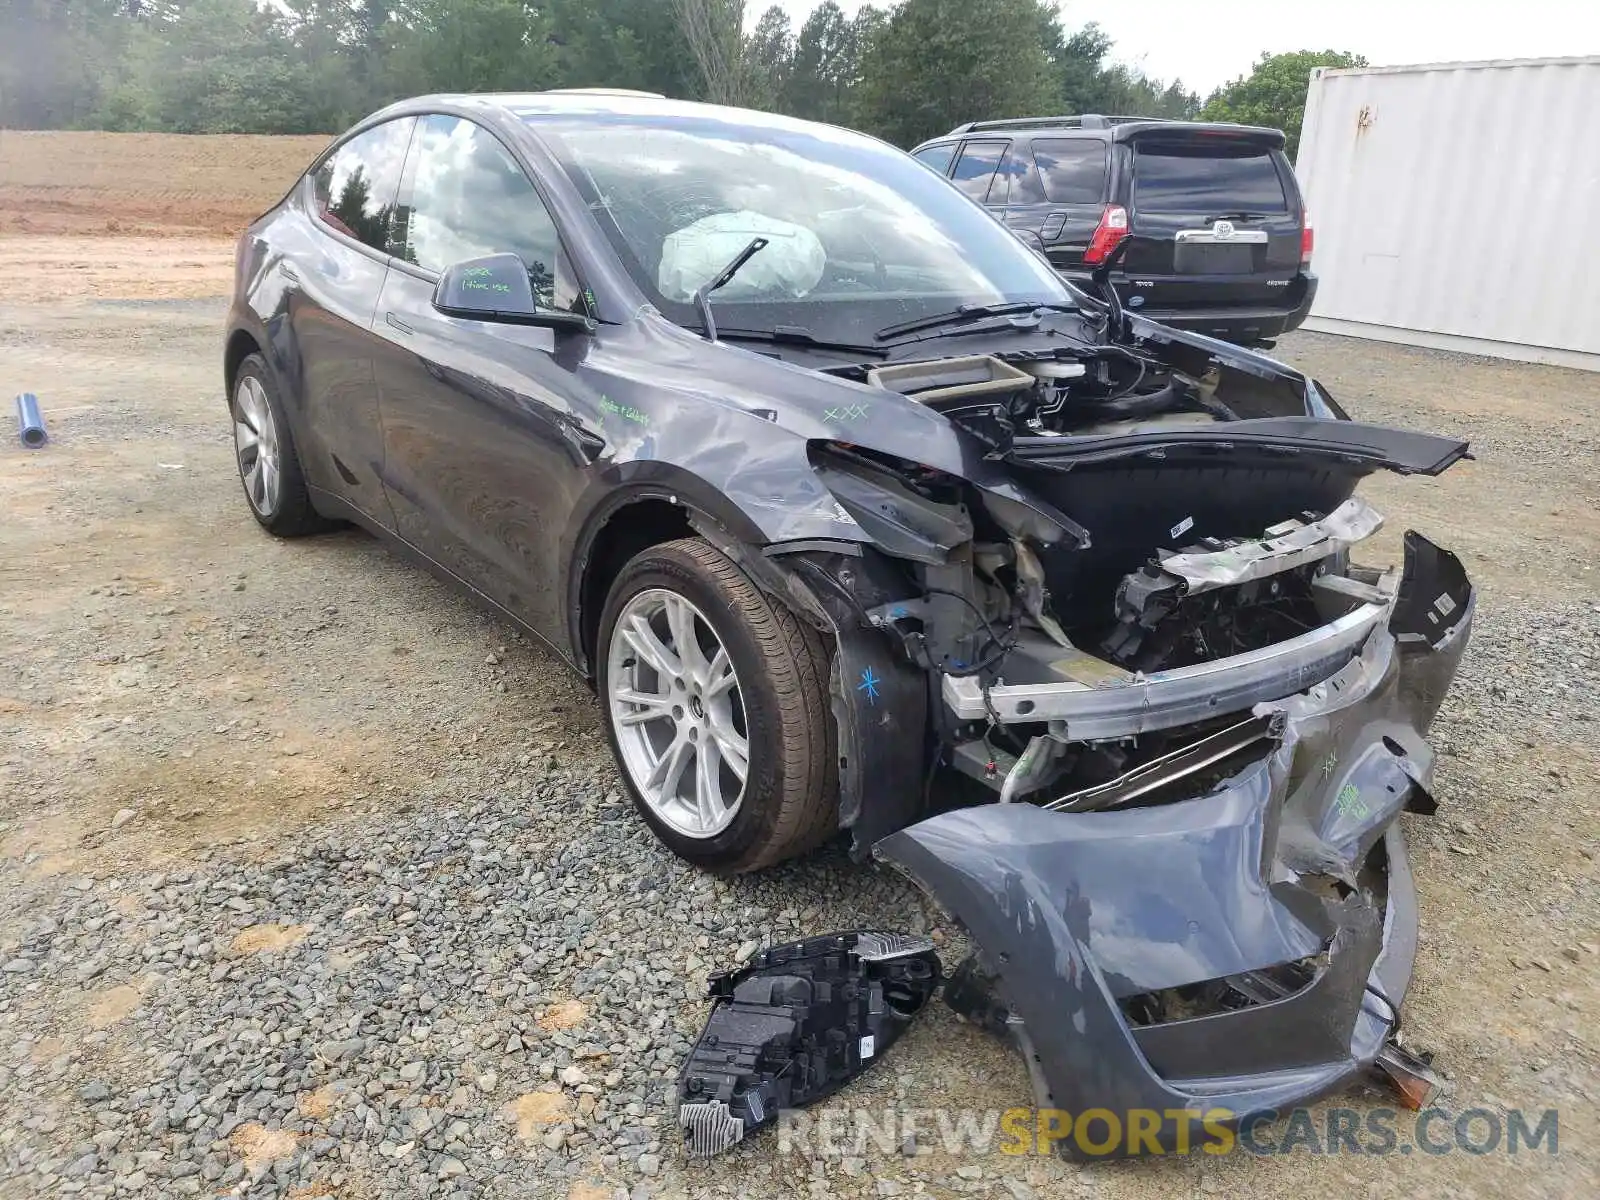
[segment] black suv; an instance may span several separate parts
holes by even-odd
[[[1164,323],[1246,344],[1264,343],[1302,323],[1314,299],[1317,279],[1310,273],[1313,233],[1278,129],[1113,116],[1087,115],[970,122],[913,150],[918,159],[991,210],[1019,235],[1038,234],[1051,264],[1079,285],[1126,239],[1130,243],[1111,277],[1129,308]]]

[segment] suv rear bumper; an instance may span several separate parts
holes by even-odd
[[[1135,307],[1128,302],[1137,298],[1137,293],[1130,295],[1124,281],[1112,277],[1131,312],[1166,325],[1242,344],[1271,339],[1300,327],[1308,316],[1316,295],[1318,281],[1315,275],[1306,272],[1299,279],[1300,286],[1288,289],[1297,296],[1297,302],[1287,306],[1257,305],[1221,306],[1216,305]],[[1083,274],[1062,272],[1075,286],[1093,293],[1093,289]]]

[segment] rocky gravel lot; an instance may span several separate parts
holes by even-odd
[[[1411,524],[1462,552],[1481,589],[1478,630],[1437,729],[1440,814],[1409,822],[1423,904],[1423,947],[1405,1017],[1409,1043],[1438,1054],[1450,1112],[1560,1109],[1560,1152],[1253,1156],[1077,1166],[1035,1156],[953,1153],[935,1126],[912,1138],[783,1154],[771,1132],[706,1165],[683,1161],[673,1132],[672,1079],[704,1019],[703,978],[769,942],[862,923],[931,931],[953,955],[960,937],[899,878],[830,850],[755,878],[719,881],[687,868],[657,847],[620,796],[589,693],[551,657],[354,532],[283,544],[258,532],[237,490],[218,383],[221,303],[100,296],[68,304],[0,305],[0,392],[38,391],[55,440],[45,452],[0,451],[0,1195],[321,1197],[985,1196],[1293,1195],[1500,1197],[1600,1194],[1594,1111],[1600,1092],[1600,907],[1596,866],[1600,765],[1600,377],[1305,335],[1286,339],[1278,353],[1312,370],[1357,416],[1470,435],[1479,458],[1438,481],[1375,479],[1367,494],[1391,516],[1378,556]],[[997,1111],[1029,1102],[1021,1062],[935,1004],[877,1070],[817,1111]],[[1368,1087],[1322,1103],[1372,1113],[1393,1101]]]

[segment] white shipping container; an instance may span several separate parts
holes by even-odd
[[[1314,270],[1321,283],[1307,328],[1438,348],[1600,370],[1600,57],[1313,71],[1295,168],[1315,230]]]

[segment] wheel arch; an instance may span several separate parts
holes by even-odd
[[[758,555],[773,541],[748,511],[698,475],[663,461],[630,463],[624,470],[635,474],[620,486],[613,482],[590,506],[578,506],[584,517],[572,523],[576,530],[566,554],[562,594],[566,599],[566,634],[579,670],[592,677],[602,609],[617,573],[638,551],[682,538],[698,538],[713,529],[712,542],[725,551],[732,545],[747,551],[734,559]]]
[[[263,354],[262,344],[249,329],[240,328],[234,330],[229,336],[226,343],[224,363],[224,378],[226,395],[231,399],[234,384],[238,371],[244,360],[252,354]]]
[[[649,547],[685,537],[700,536],[704,526],[715,526],[734,542],[761,549],[770,541],[752,518],[713,486],[689,472],[659,463],[643,464],[651,476],[614,487],[598,499],[581,522],[566,559],[565,597],[567,633],[578,668],[592,678],[601,612],[612,583],[627,560]]]
[[[675,497],[641,493],[609,506],[581,543],[572,573],[571,635],[577,660],[587,672],[593,674],[601,613],[613,582],[628,560],[652,546],[694,535],[689,507]]]
[[[837,787],[836,821],[854,834],[856,857],[863,857],[879,836],[917,820],[924,796],[928,702],[925,676],[897,658],[880,631],[855,627],[854,616],[828,588],[812,589],[814,574],[798,570],[793,563],[819,555],[861,562],[849,543],[791,542],[775,547],[743,512],[721,513],[728,503],[714,506],[691,502],[682,493],[653,488],[611,495],[588,524],[572,565],[571,633],[579,668],[596,677],[600,618],[614,579],[630,559],[647,548],[684,537],[702,537],[735,565],[759,590],[821,636],[827,650],[826,700],[833,747],[830,771]]]

